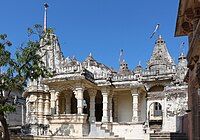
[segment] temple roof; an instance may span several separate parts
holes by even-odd
[[[110,70],[112,69],[102,63],[99,62],[94,59],[91,53],[86,57],[86,58],[84,62],[83,61],[83,66],[87,67],[94,66],[99,68],[108,69],[106,70]]]
[[[152,55],[148,63],[148,69],[151,70],[165,69],[169,69],[173,66],[175,65],[174,62],[167,49],[166,44],[161,35],[160,35],[156,41],[153,51]]]
[[[118,73],[118,74],[123,75],[128,75],[132,73],[129,69],[128,66],[128,65],[124,59],[121,63],[120,61],[120,67]]]

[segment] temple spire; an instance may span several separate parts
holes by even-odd
[[[127,75],[125,74],[130,74],[131,72],[128,68],[128,64],[126,62],[124,58],[124,52],[122,48],[120,51],[120,55],[119,59],[120,67],[118,73],[118,74]]]
[[[47,28],[47,8],[49,7],[47,3],[44,3],[45,12],[44,15],[44,32],[46,32]]]
[[[175,65],[174,62],[167,49],[166,43],[165,42],[161,35],[159,35],[158,39],[156,41],[153,51],[152,55],[148,63],[148,68],[151,70],[163,70],[175,68],[173,66]]]

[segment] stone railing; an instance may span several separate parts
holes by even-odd
[[[68,66],[61,69],[59,70],[61,71],[56,71],[56,74],[55,72],[54,76],[63,77],[61,76],[66,77],[66,76],[69,77],[74,77],[79,76],[79,77],[83,76],[86,77],[84,78],[93,82],[94,78],[94,74],[89,71],[86,69],[81,65],[75,65],[73,66]]]
[[[70,66],[64,67],[61,69],[59,69],[61,70],[57,72],[60,73],[68,73],[81,72],[83,69],[82,65],[73,65],[75,66]]]
[[[150,76],[161,75],[172,74],[176,73],[176,70],[174,69],[171,69],[167,70],[157,70],[153,71],[147,70],[142,72],[142,76]]]
[[[112,81],[125,81],[132,80],[136,80],[136,76],[134,75],[116,75],[112,77]]]
[[[34,91],[36,91],[41,90],[39,91],[43,90],[46,90],[47,87],[39,82],[40,81],[35,80],[31,81],[30,79],[27,84],[28,85],[25,90],[29,92]]]
[[[50,124],[54,124],[59,123],[57,124],[70,123],[86,123],[87,118],[87,114],[77,115],[79,114],[61,114],[57,115],[49,116],[46,118],[49,120]]]
[[[99,74],[94,74],[94,79],[103,79],[111,77],[110,76],[110,74],[108,73],[102,72]]]

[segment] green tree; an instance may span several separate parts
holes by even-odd
[[[52,32],[51,28],[44,32],[41,25],[34,25],[34,27],[33,28],[29,28],[28,31],[29,40],[23,45],[14,53],[14,57],[11,56],[11,52],[9,50],[8,52],[8,47],[12,47],[12,43],[7,39],[7,35],[5,34],[0,34],[0,67],[1,71],[0,76],[0,121],[2,125],[2,130],[1,137],[6,140],[10,140],[10,136],[8,131],[8,127],[5,116],[6,113],[15,111],[15,107],[7,101],[9,101],[9,99],[11,91],[15,90],[19,90],[23,91],[24,88],[27,84],[27,80],[30,79],[30,80],[37,79],[40,77],[46,77],[51,76],[50,72],[47,70],[42,60],[42,57],[44,57],[40,54],[41,48],[50,43],[48,40],[48,37]],[[44,42],[41,46],[41,40],[44,40],[45,38],[45,44]],[[6,96],[2,93],[7,92],[7,96]]]

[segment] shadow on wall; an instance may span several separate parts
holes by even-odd
[[[186,134],[188,137],[188,114],[186,114],[180,117],[180,121],[183,122],[180,124],[182,124],[181,128],[181,132]]]
[[[50,129],[49,131],[51,134],[51,136],[69,136],[71,132],[75,132],[74,126],[70,124],[62,124],[61,127],[60,127],[55,130],[57,131],[53,133]]]

